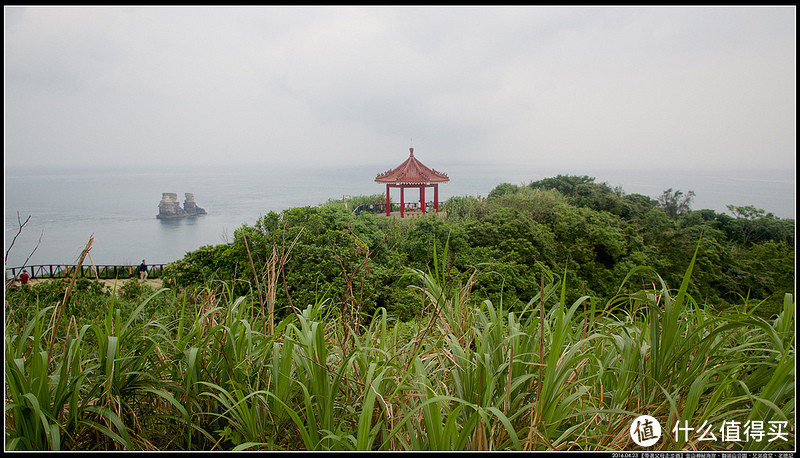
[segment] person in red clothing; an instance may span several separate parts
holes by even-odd
[[[22,285],[27,285],[30,278],[30,277],[25,269],[23,269],[22,273],[19,275],[19,279]]]

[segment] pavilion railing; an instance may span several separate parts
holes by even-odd
[[[353,210],[354,215],[361,212],[376,213],[386,213],[386,204],[371,204],[369,205],[360,205]],[[419,210],[420,208],[419,202],[405,202],[406,211],[410,211]],[[400,211],[400,203],[391,202],[390,211]],[[433,202],[426,202],[426,212],[432,212],[434,207]],[[440,210],[445,202],[439,202],[438,206]]]
[[[138,265],[82,265],[77,275],[82,278],[113,279],[122,279],[138,277]],[[25,268],[32,279],[43,278],[51,279],[71,277],[77,267],[76,265],[58,265],[51,264],[47,265],[28,265],[20,267],[11,267],[6,269],[10,274],[15,279]],[[163,268],[168,264],[148,264],[148,278],[160,278]]]

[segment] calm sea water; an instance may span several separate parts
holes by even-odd
[[[8,253],[7,267],[17,267],[23,264],[35,246],[40,244],[27,264],[73,264],[91,236],[95,238],[90,255],[95,264],[137,264],[144,258],[151,264],[174,261],[204,245],[216,245],[232,240],[234,230],[245,224],[252,225],[263,214],[297,206],[315,205],[347,195],[381,194],[386,188],[374,182],[375,175],[394,166],[390,164],[341,168],[320,168],[218,167],[165,170],[123,169],[73,170],[5,170],[5,248]],[[756,206],[785,219],[795,219],[795,174],[793,169],[764,172],[681,172],[617,170],[539,170],[531,166],[464,164],[436,164],[435,169],[447,172],[452,182],[440,186],[440,200],[463,195],[485,196],[499,183],[523,184],[560,174],[588,175],[630,194],[637,193],[656,198],[666,189],[695,191],[692,209],[708,208],[725,213],[727,204]],[[208,215],[169,221],[155,219],[162,192],[176,192],[181,203],[185,192],[194,193],[197,205],[207,210]],[[23,221],[30,215],[30,220],[10,251],[10,244],[18,229],[18,213]],[[406,191],[408,201],[418,200],[416,191]],[[393,201],[399,200],[399,191],[393,190]]]

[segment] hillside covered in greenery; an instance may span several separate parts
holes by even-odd
[[[408,289],[407,268],[426,270],[434,250],[449,244],[453,272],[461,282],[471,278],[476,296],[498,301],[513,309],[540,291],[541,276],[565,272],[569,297],[588,295],[607,300],[618,294],[621,280],[636,266],[650,266],[670,285],[678,284],[692,252],[698,247],[697,267],[689,290],[699,301],[717,309],[745,302],[757,307],[761,316],[771,316],[781,308],[784,293],[793,293],[795,223],[751,207],[729,207],[735,217],[708,210],[692,211],[689,207],[693,193],[667,190],[656,200],[639,194],[626,194],[586,176],[557,176],[521,186],[501,183],[484,199],[468,196],[450,198],[442,207],[442,214],[401,220],[363,211],[353,216],[352,208],[383,203],[384,195],[356,197],[347,202],[331,201],[321,206],[293,208],[279,213],[272,212],[237,230],[232,243],[200,248],[169,266],[164,277],[173,285],[184,287],[204,285],[213,280],[236,281],[235,294],[257,294],[257,302],[271,301],[278,313],[288,313],[288,306],[302,307],[326,297],[335,302],[357,302],[365,316],[382,307],[404,321],[418,314],[421,300]],[[649,287],[641,282],[633,287]]]

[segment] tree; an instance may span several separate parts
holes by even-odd
[[[773,217],[773,213],[766,214],[765,210],[761,209],[757,209],[753,205],[743,206],[736,206],[728,204],[727,209],[737,218],[742,218],[752,220],[766,216],[767,217]]]
[[[775,217],[773,213],[767,213],[762,209],[758,209],[752,205],[742,206],[727,205],[727,209],[733,214],[735,218],[731,223],[732,227],[736,228],[741,236],[741,243],[745,244],[754,242],[771,240],[785,242],[790,244],[794,244],[794,224],[793,220],[785,220]]]
[[[502,183],[497,186],[489,193],[488,197],[496,197],[508,194],[513,194],[518,192],[519,186],[508,183]]]
[[[693,190],[684,195],[682,191],[679,190],[673,191],[671,187],[663,192],[661,196],[657,199],[660,206],[670,218],[675,219],[680,215],[687,213],[691,210],[690,207],[691,201],[695,194]]]

